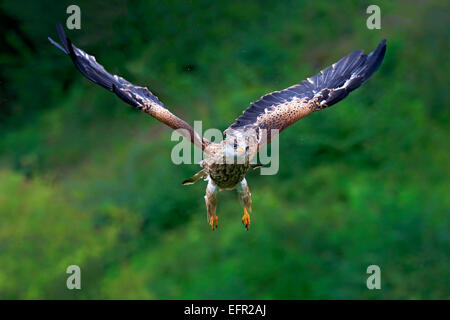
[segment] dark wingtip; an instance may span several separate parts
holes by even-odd
[[[386,44],[387,40],[386,39],[382,39],[377,47],[376,51],[378,51],[379,49],[379,51],[382,55],[382,57],[384,57],[386,49]]]
[[[66,49],[60,45],[60,44],[55,41],[50,37],[48,37],[49,42],[62,51],[67,54]]]
[[[70,39],[66,38],[67,44],[67,48],[70,56],[74,62],[75,64],[76,62],[76,56],[71,42]]]
[[[386,51],[386,39],[382,39],[375,50],[371,53],[369,55],[369,66],[365,75],[365,79],[368,79],[380,66],[384,58]]]
[[[63,46],[67,51],[68,49],[68,40],[63,27],[61,24],[57,24],[56,27],[58,35]]]
[[[61,24],[57,24],[56,27],[59,39],[60,39],[61,43],[61,44],[58,43],[52,39],[53,38],[48,37],[49,42],[65,53],[69,55],[69,50],[67,38],[62,25]]]

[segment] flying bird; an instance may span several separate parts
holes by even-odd
[[[366,82],[382,63],[386,49],[386,40],[382,40],[374,51],[367,55],[361,50],[354,51],[317,74],[283,90],[267,94],[251,104],[224,132],[225,138],[221,143],[214,143],[200,136],[189,124],[172,113],[164,105],[148,88],[134,85],[120,76],[110,74],[96,61],[95,57],[76,47],[66,36],[62,26],[57,24],[57,30],[61,43],[59,44],[49,37],[50,42],[71,58],[77,69],[88,79],[114,93],[121,99],[132,106],[145,112],[174,129],[182,129],[181,133],[203,152],[205,158],[200,162],[201,170],[182,183],[186,185],[192,184],[201,179],[207,181],[205,200],[207,212],[207,221],[213,230],[217,227],[218,221],[216,210],[218,191],[236,189],[244,211],[242,222],[247,230],[250,226],[251,194],[245,176],[249,169],[260,167],[250,162],[262,146],[269,143],[274,136],[302,118],[314,112],[330,107],[343,99],[351,92]]]

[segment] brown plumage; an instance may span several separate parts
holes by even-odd
[[[49,38],[50,42],[70,57],[77,68],[86,78],[114,93],[125,102],[145,112],[174,129],[180,129],[182,134],[204,152],[204,159],[201,163],[202,169],[192,177],[184,181],[183,184],[192,184],[201,179],[208,181],[205,198],[208,221],[213,230],[217,225],[216,205],[218,190],[237,188],[240,201],[244,208],[242,220],[247,230],[250,224],[251,194],[245,178],[246,172],[252,167],[258,167],[250,162],[257,153],[260,147],[267,143],[277,134],[300,119],[311,113],[333,105],[343,99],[352,91],[360,86],[378,69],[385,55],[386,41],[382,40],[376,49],[368,55],[363,54],[361,50],[351,53],[314,76],[286,89],[268,94],[253,102],[233,124],[224,131],[226,138],[220,143],[213,143],[199,136],[190,125],[169,111],[155,95],[145,87],[136,86],[123,78],[109,73],[94,58],[72,44],[65,34],[62,25],[57,25],[61,45]]]
[[[297,121],[313,112],[333,105],[345,98],[349,93],[363,84],[380,66],[385,54],[386,46],[386,40],[382,40],[374,51],[368,55],[363,54],[362,50],[355,51],[313,76],[297,84],[280,91],[276,91],[265,95],[251,105],[225,132],[230,129],[243,130],[253,129],[257,132],[261,129],[266,129],[269,134],[271,129],[276,129],[279,133]]]

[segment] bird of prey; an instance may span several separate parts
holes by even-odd
[[[367,55],[361,50],[354,51],[317,74],[286,89],[264,95],[243,112],[230,127],[225,130],[225,139],[220,143],[213,143],[203,138],[187,123],[169,111],[155,95],[145,87],[137,86],[119,76],[110,74],[97,62],[95,58],[72,44],[65,34],[62,26],[58,25],[57,30],[61,43],[60,45],[49,37],[50,42],[71,58],[77,69],[88,79],[114,93],[121,99],[132,106],[145,112],[174,129],[181,129],[182,134],[203,151],[204,157],[200,164],[202,169],[182,184],[192,184],[201,179],[207,181],[205,200],[207,211],[207,221],[213,230],[217,227],[218,219],[216,213],[217,198],[219,190],[237,189],[239,198],[244,210],[242,221],[247,231],[250,225],[251,195],[245,176],[249,169],[259,166],[250,162],[264,144],[269,143],[274,136],[300,119],[314,112],[330,107],[343,99],[351,92],[365,83],[380,66],[386,52],[386,40],[382,40],[374,51]]]

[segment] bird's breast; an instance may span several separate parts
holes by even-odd
[[[209,174],[212,180],[222,189],[231,189],[235,187],[244,177],[249,168],[249,164],[213,164],[209,169]]]

